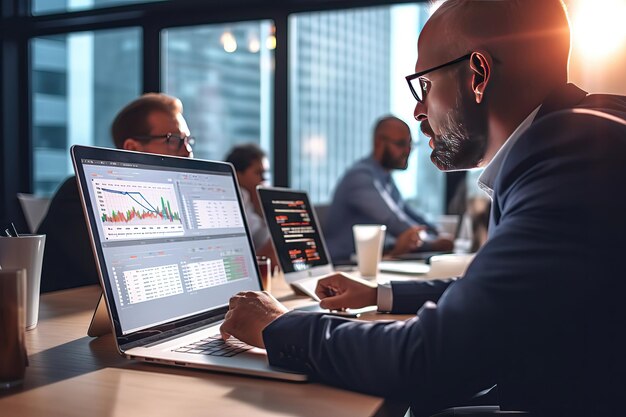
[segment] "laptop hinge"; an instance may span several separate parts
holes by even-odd
[[[182,336],[187,333],[191,333],[210,326],[224,319],[225,314],[221,314],[216,316],[190,324],[188,325],[154,334],[155,330],[149,329],[132,334],[134,336],[138,336],[145,332],[146,336],[128,343],[122,343],[123,336],[118,340],[121,351],[125,351],[137,347],[150,347]]]

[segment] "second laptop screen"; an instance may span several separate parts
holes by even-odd
[[[309,269],[316,266],[327,265],[329,261],[326,255],[319,230],[310,204],[306,193],[271,189],[259,189],[259,193],[270,231],[283,270],[287,273]]]

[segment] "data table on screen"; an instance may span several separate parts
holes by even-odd
[[[171,296],[183,293],[183,287],[179,269],[177,264],[171,264],[162,266],[131,270],[124,271],[123,275],[127,293],[130,304],[134,304]]]
[[[196,223],[199,229],[238,228],[243,227],[243,220],[240,211],[238,201],[201,200],[194,200],[193,205]]]

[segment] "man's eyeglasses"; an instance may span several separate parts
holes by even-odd
[[[195,137],[191,136],[182,136],[170,133],[163,135],[134,136],[132,138],[139,140],[145,140],[164,139],[168,145],[174,145],[178,148],[182,148],[183,144],[187,144],[193,146],[195,143]]]
[[[410,88],[411,92],[416,100],[421,103],[424,103],[428,89],[429,85],[428,81],[421,78],[424,75],[428,73],[463,61],[470,58],[472,54],[471,53],[461,57],[440,65],[405,77]]]

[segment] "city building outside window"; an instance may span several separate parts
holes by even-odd
[[[194,147],[195,156],[206,159],[222,160],[230,148],[235,144],[253,142],[259,144],[271,158],[272,138],[274,59],[274,50],[276,46],[273,23],[268,20],[261,21],[210,25],[167,29],[162,32],[162,84],[164,92],[180,98],[183,103],[185,117],[196,140]]]
[[[137,28],[93,31],[33,38],[30,42],[31,58],[31,100],[32,116],[34,193],[41,195],[52,195],[65,178],[74,174],[68,149],[75,144],[113,147],[110,135],[110,125],[117,111],[140,94],[141,42],[141,31]]]

